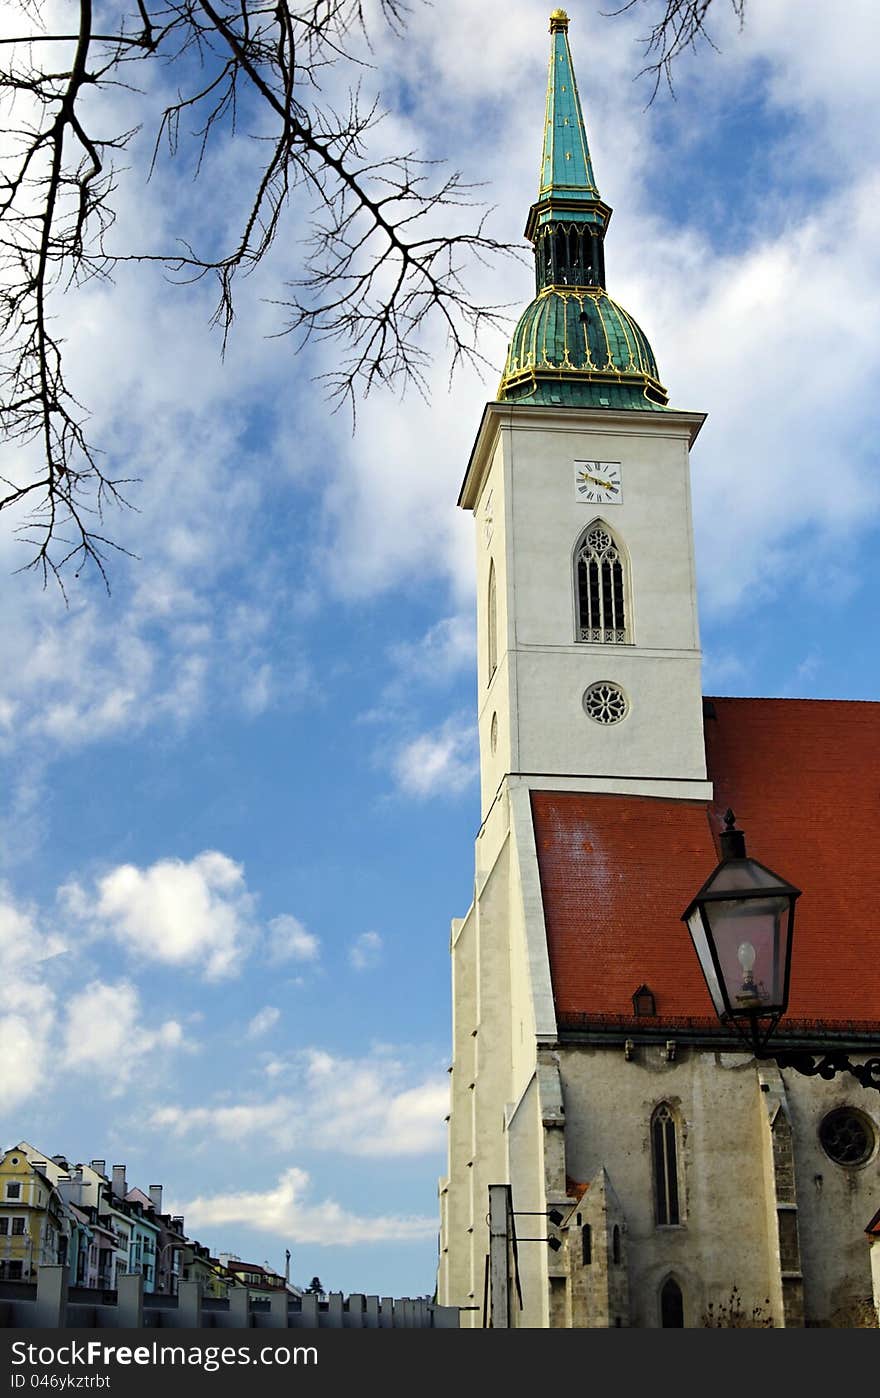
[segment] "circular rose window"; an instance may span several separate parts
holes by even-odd
[[[596,722],[605,725],[615,724],[623,719],[628,711],[628,702],[621,688],[612,682],[603,681],[592,684],[585,692],[582,700],[584,709],[588,716]]]
[[[845,1166],[857,1166],[865,1163],[872,1155],[875,1144],[875,1132],[871,1120],[861,1112],[849,1107],[842,1107],[831,1112],[823,1118],[818,1129],[820,1142],[827,1155],[837,1164]]]

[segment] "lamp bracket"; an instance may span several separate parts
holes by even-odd
[[[825,1080],[832,1080],[840,1071],[852,1074],[863,1087],[873,1087],[880,1092],[880,1057],[869,1058],[864,1064],[852,1063],[844,1052],[833,1050],[820,1055],[809,1052],[799,1051],[759,1052],[756,1057],[773,1060],[779,1068],[790,1068],[805,1076],[818,1076]]]

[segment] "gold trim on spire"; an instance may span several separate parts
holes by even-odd
[[[558,8],[553,11],[550,16],[550,33],[561,32],[567,32],[570,21],[568,15],[564,9]]]

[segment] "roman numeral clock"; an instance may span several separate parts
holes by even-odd
[[[590,460],[575,460],[574,465],[576,499],[586,503],[601,504],[622,503],[622,486],[621,463]]]

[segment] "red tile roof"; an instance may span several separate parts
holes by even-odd
[[[830,1027],[856,1021],[880,1024],[880,1004],[874,987],[880,932],[874,892],[880,832],[880,704],[811,700],[713,699],[705,722],[707,762],[715,794],[714,803],[576,793],[532,792],[532,804],[556,1006],[559,1014],[632,1017],[632,994],[643,982],[655,994],[658,1024],[680,1017],[703,1017],[714,1023],[714,1014],[681,913],[719,858],[716,837],[724,810],[731,805],[747,837],[748,852],[803,890],[796,914],[789,1020],[821,1020]]]

